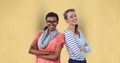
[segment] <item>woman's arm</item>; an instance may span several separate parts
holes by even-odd
[[[87,53],[91,51],[91,47],[90,46],[86,41],[85,46],[85,52]]]
[[[53,54],[45,55],[41,55],[37,56],[45,59],[53,60],[57,60],[60,56],[61,51],[62,47],[62,44],[58,44],[58,46],[56,48],[55,52]]]
[[[53,54],[53,52],[44,51],[42,50],[38,50],[37,43],[38,42],[34,39],[30,47],[29,52],[31,54],[39,56],[40,55],[46,55]]]
[[[90,52],[91,50],[91,48],[87,42],[85,42],[85,46],[81,47],[80,46],[80,50],[85,52],[86,53]]]
[[[85,46],[80,48],[80,49],[85,51],[85,53],[87,53],[91,51],[91,48],[87,41],[82,32],[81,31],[81,36],[85,41]]]

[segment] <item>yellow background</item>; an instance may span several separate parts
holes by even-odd
[[[34,63],[34,56],[27,53],[32,40],[34,39],[35,35],[39,29],[42,29],[45,25],[45,16],[49,11],[53,11],[57,13],[58,13],[60,20],[58,27],[57,27],[60,32],[62,32],[67,28],[67,24],[65,22],[63,18],[63,13],[66,9],[71,8],[77,9],[76,10],[76,12],[78,16],[79,22],[79,26],[80,28],[83,32],[88,41],[92,48],[92,49],[91,53],[87,54],[86,56],[88,63],[120,63],[120,18],[120,0],[0,0],[0,63]],[[65,46],[64,49],[62,51],[61,59],[62,63],[67,63],[68,59],[68,55],[67,54]]]

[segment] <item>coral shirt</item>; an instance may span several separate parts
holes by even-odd
[[[51,52],[55,52],[57,46],[60,42],[62,44],[62,48],[63,48],[64,42],[64,34],[59,32],[58,32],[56,36],[52,39],[46,47],[47,48],[41,49],[43,48],[39,48],[39,50],[50,51]],[[60,57],[56,60],[49,60],[37,57],[36,58],[36,63],[60,63]],[[37,40],[37,43],[42,33],[42,31],[39,31],[37,34],[35,39]]]

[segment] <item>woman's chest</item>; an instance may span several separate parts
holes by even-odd
[[[51,39],[53,40],[50,40],[48,44],[44,50],[49,51],[50,51],[54,52],[56,49],[58,42],[58,40],[56,36],[55,38]]]

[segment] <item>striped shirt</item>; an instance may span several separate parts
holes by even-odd
[[[85,53],[87,53],[91,51],[91,49],[84,36],[81,31],[79,35],[80,36],[76,36],[73,32],[69,30],[65,30],[64,32],[65,36],[65,43],[69,56],[69,58],[76,60],[84,60],[85,58]],[[81,49],[79,48],[84,46],[85,48],[85,50],[83,51],[79,50]]]

